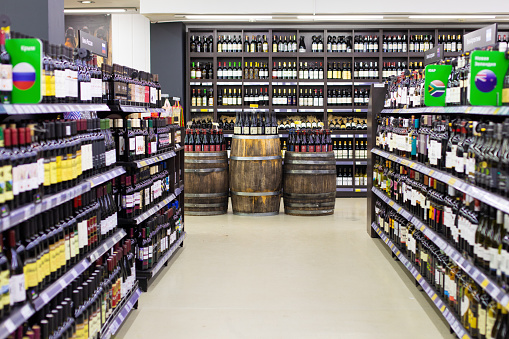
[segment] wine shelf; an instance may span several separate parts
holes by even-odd
[[[87,180],[90,184],[90,188],[100,185],[108,181],[125,173],[126,173],[125,169],[122,167],[118,166],[106,172],[93,177]]]
[[[138,286],[138,282],[136,282],[129,294],[125,297],[120,305],[116,309],[110,320],[104,325],[101,331],[101,339],[108,339],[112,337],[118,330],[125,320],[133,308],[137,308],[137,304],[138,300],[142,293],[142,292]]]
[[[371,152],[385,158],[399,163],[412,169],[445,183],[450,186],[481,201],[502,211],[505,213],[509,213],[509,200],[506,198],[468,183],[445,172],[436,169],[432,169],[418,162],[414,161],[388,153],[377,148],[373,148]]]
[[[104,104],[68,104],[64,103],[62,104],[0,104],[0,114],[8,114],[12,115],[21,114],[40,114],[61,113],[75,111],[110,111],[108,105]]]
[[[41,292],[37,298],[31,303],[27,302],[23,305],[10,312],[10,315],[0,323],[0,339],[6,338],[34,314],[50,301],[76,278],[95,262],[90,259],[90,255],[75,265],[61,277],[51,285]],[[112,236],[103,242],[101,246],[92,251],[91,255],[95,253],[102,255],[103,254],[121,240],[126,234],[124,230],[120,229]]]
[[[178,248],[183,242],[187,234],[183,232],[178,240],[174,243],[163,257],[159,259],[159,261],[154,267],[149,270],[145,270],[141,271],[137,270],[136,273],[141,289],[145,292],[147,291],[149,281],[160,271],[163,266],[166,266],[168,261]]]
[[[375,187],[372,187],[372,191],[381,199],[407,220],[412,223],[422,232],[445,253],[472,278],[475,282],[481,286],[498,302],[507,309],[509,310],[509,295],[491,279],[484,273],[466,259],[451,245],[433,230],[420,220],[381,191]]]
[[[116,167],[111,170],[93,177],[76,186],[52,195],[44,197],[40,203],[32,203],[11,211],[9,215],[0,219],[0,233],[39,214],[62,204],[84,193],[88,192],[92,188],[125,173],[124,169],[120,167]]]
[[[165,109],[161,108],[153,108],[141,106],[128,105],[116,104],[109,104],[109,109],[107,110],[114,112],[135,113],[162,113],[166,111]]]
[[[183,186],[177,188],[173,194],[164,199],[156,205],[151,208],[147,211],[138,216],[138,217],[131,219],[120,218],[118,219],[120,224],[133,224],[131,223],[139,224],[141,223],[148,218],[156,213],[160,210],[165,206],[171,202],[182,192],[183,188]]]
[[[502,106],[498,107],[492,106],[451,106],[449,107],[426,107],[412,108],[390,109],[383,109],[380,113],[393,114],[420,114],[424,113],[443,114],[464,114],[487,115],[509,115],[509,106]]]
[[[425,278],[420,275],[416,267],[410,262],[407,259],[401,252],[390,240],[380,228],[373,222],[371,226],[384,242],[391,250],[405,267],[412,275],[421,286],[430,299],[441,313],[457,336],[462,339],[467,339],[471,338],[470,336],[456,316],[438,294],[434,288],[427,282]]]
[[[117,164],[125,166],[134,167],[140,168],[143,167],[157,163],[171,158],[176,156],[176,155],[175,151],[171,151],[155,156],[141,160],[134,161],[130,162],[117,162]]]

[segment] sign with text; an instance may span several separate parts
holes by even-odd
[[[445,45],[441,44],[437,46],[424,52],[424,65],[435,63],[441,60],[444,56],[444,46]]]
[[[470,56],[471,69],[469,99],[471,105],[484,106],[500,106],[502,103],[502,90],[505,75],[509,65],[509,60],[506,59],[503,52],[495,51],[484,51],[476,50]]]
[[[79,47],[89,50],[93,53],[100,56],[107,57],[108,53],[107,48],[108,50],[107,42],[96,37],[81,30],[79,32]]]
[[[496,44],[497,40],[497,24],[494,24],[487,26],[472,32],[464,35],[464,39],[463,43],[464,51],[471,51],[477,48],[481,48],[492,45]]]
[[[5,48],[11,57],[13,86],[12,91],[12,103],[17,104],[34,104],[39,103],[42,99],[42,92],[41,88],[42,84],[41,78],[42,68],[42,42],[38,39],[8,39],[5,44]]]
[[[424,98],[424,102],[426,106],[446,106],[446,92],[448,80],[452,70],[452,65],[427,65],[425,68],[425,83],[424,90],[425,94]]]

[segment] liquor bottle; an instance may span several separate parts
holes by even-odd
[[[10,54],[6,51],[5,44],[7,34],[4,30],[0,30],[0,103],[8,104],[12,102],[12,91],[13,87],[12,68],[11,59]]]

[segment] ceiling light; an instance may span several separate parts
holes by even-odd
[[[353,20],[357,21],[357,20],[361,21],[366,20],[381,20],[385,18],[380,15],[303,15],[301,16],[297,16],[297,19],[302,20],[308,20],[331,21],[346,21]]]
[[[495,19],[495,15],[410,15],[409,18],[412,19]]]
[[[102,14],[117,13],[123,13],[127,12],[127,9],[121,8],[97,8],[95,9],[84,8],[80,9],[64,9],[64,13],[67,14],[80,14],[93,13],[98,14],[98,13]]]
[[[81,1],[77,1],[83,4],[91,4],[96,2],[94,1],[88,0],[85,0]]]
[[[189,20],[213,21],[243,21],[264,20],[271,20],[273,16],[263,15],[185,15],[185,18]]]

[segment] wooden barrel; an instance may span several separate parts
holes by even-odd
[[[186,215],[195,215],[206,216],[223,214],[227,213],[228,203],[228,160],[226,150],[219,152],[185,152],[184,166],[185,178],[185,189],[184,198]]]
[[[285,212],[286,214],[302,216],[308,216],[329,215],[334,213],[335,200],[336,194],[336,163],[333,152],[319,153],[312,153],[288,152],[285,153],[284,169],[283,192]]]
[[[280,140],[278,135],[234,135],[232,140],[230,160],[230,187],[233,213],[237,215],[247,215],[262,216],[275,215],[279,213],[281,196],[282,172],[282,160],[280,146]]]

